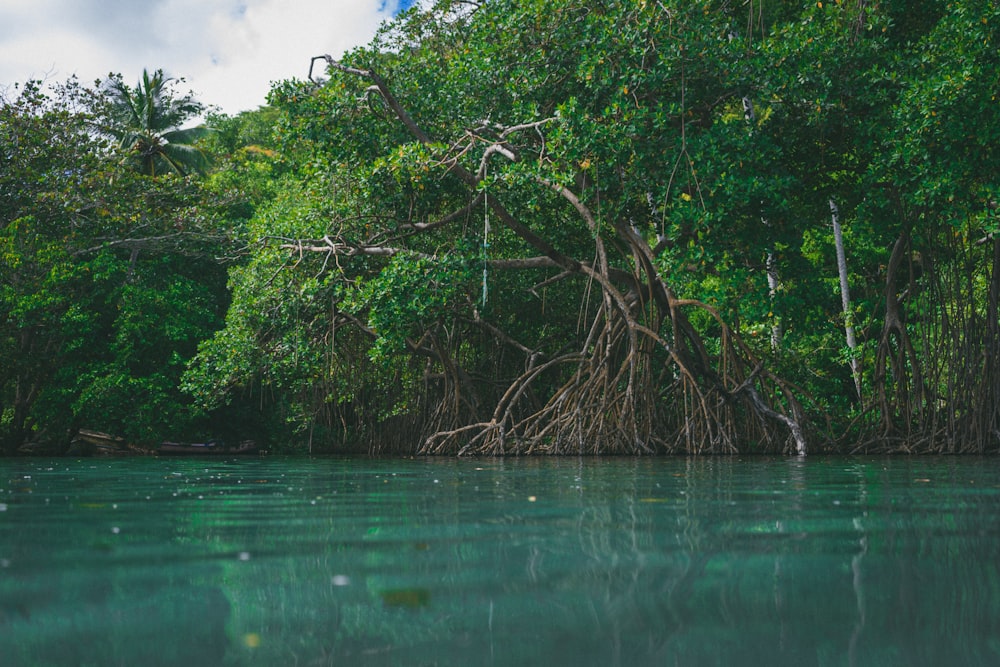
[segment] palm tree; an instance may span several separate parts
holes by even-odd
[[[161,68],[150,74],[145,68],[135,89],[126,85],[120,75],[111,75],[102,86],[109,108],[110,123],[106,132],[113,137],[141,173],[151,176],[172,172],[182,176],[195,172],[201,173],[208,167],[208,157],[193,143],[209,131],[205,126],[182,128],[183,124],[203,112],[206,108],[189,94],[179,97],[174,95],[173,84],[179,80],[165,76]]]

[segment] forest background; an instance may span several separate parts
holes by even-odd
[[[336,57],[322,54],[273,88],[265,106],[231,117],[207,110],[160,71],[148,71],[135,87],[114,76],[89,87],[72,80],[52,88],[26,81],[0,99],[0,448],[10,455],[29,445],[65,452],[81,429],[100,430],[143,445],[165,439],[256,438],[277,451],[360,451],[402,454],[580,454],[894,452],[994,452],[1000,447],[1000,158],[1000,5],[976,0],[632,0],[442,0],[403,12],[364,47]]]

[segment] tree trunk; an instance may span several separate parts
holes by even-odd
[[[1000,238],[993,238],[992,243],[993,248],[990,285],[987,306],[987,335],[983,348],[984,362],[983,376],[984,380],[983,393],[980,405],[984,424],[979,433],[982,440],[979,444],[980,452],[989,449],[986,444],[992,441],[994,449],[1000,446],[1000,368],[998,368],[998,355],[1000,355]]]
[[[766,263],[767,283],[768,281],[770,305],[773,321],[771,329],[771,343],[772,351],[777,352],[780,348],[783,335],[783,331],[780,317],[774,314],[775,306],[775,297],[780,286],[780,282],[773,251],[769,250],[767,254]]]
[[[877,355],[873,384],[883,423],[883,437],[895,437],[897,430],[897,419],[905,425],[907,436],[924,436],[925,407],[929,401],[923,377],[921,361],[917,355],[907,330],[902,298],[897,292],[897,283],[900,267],[909,248],[910,241],[908,231],[904,230],[900,234],[893,246],[886,270],[885,295],[885,318]]]
[[[862,394],[860,370],[860,362],[857,356],[857,344],[854,330],[845,251],[842,230],[839,218],[839,209],[832,197],[829,201],[836,251],[846,340],[850,355],[850,364],[856,391],[859,401],[862,401]]]

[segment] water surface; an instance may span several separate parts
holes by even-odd
[[[9,667],[53,665],[810,665],[1000,665],[1000,467],[995,459],[965,458],[363,460],[272,458],[233,459],[0,460],[0,664]]]

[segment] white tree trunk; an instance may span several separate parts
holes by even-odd
[[[771,329],[771,343],[772,351],[777,352],[781,345],[783,335],[783,331],[780,317],[774,314],[775,304],[774,302],[776,294],[780,286],[780,282],[773,251],[769,250],[766,259],[766,270],[773,321]]]
[[[833,198],[829,200],[836,251],[845,328],[846,342],[851,354],[850,363],[854,382],[859,401],[862,397],[860,370],[860,362],[856,355],[857,343],[855,336],[849,289],[846,256],[844,247],[842,230],[839,218],[839,210]]]

